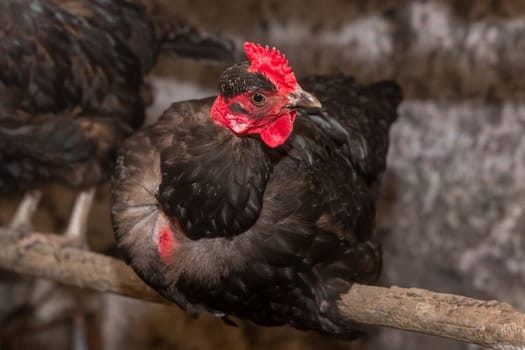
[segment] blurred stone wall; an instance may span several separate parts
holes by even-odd
[[[525,312],[525,137],[525,2],[516,0],[500,1],[473,1],[323,0],[256,1],[252,0],[144,0],[152,13],[167,17],[181,15],[209,30],[219,31],[236,38],[239,44],[248,40],[274,45],[285,53],[298,76],[339,71],[354,75],[363,82],[389,78],[397,80],[403,87],[405,98],[400,110],[400,118],[392,131],[388,170],[385,175],[378,224],[384,246],[384,270],[380,284],[422,288],[508,302]],[[381,349],[389,350],[434,349],[478,349],[463,343],[393,330],[376,329],[360,342],[346,343],[286,328],[266,329],[242,323],[235,329],[207,315],[194,321],[176,309],[106,295],[90,294],[91,301],[86,304],[98,330],[94,348],[113,349]],[[152,76],[156,103],[149,109],[150,123],[173,101],[213,94],[220,69],[165,56]],[[107,222],[92,227],[94,245],[107,246],[109,227]],[[97,215],[103,218],[107,205],[107,189],[99,191]],[[52,200],[42,209],[49,214],[65,215]]]

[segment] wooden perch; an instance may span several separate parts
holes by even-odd
[[[0,231],[0,268],[10,271],[39,278],[44,278],[67,285],[90,289],[102,292],[108,292],[155,302],[168,302],[149,287],[122,261],[96,253],[64,246],[64,241],[59,235],[43,234],[32,234],[19,241],[12,235]]]
[[[383,326],[445,337],[498,349],[525,349],[525,315],[514,310],[510,305],[494,301],[483,301],[456,295],[436,293],[424,290],[412,288],[408,289],[395,287],[388,288],[362,285],[354,285],[349,292],[342,296],[338,306],[343,315],[357,322],[370,325]],[[18,242],[9,232],[0,232],[0,268],[26,275],[53,280],[60,283],[103,292],[109,292],[154,302],[167,302],[163,298],[141,281],[130,268],[121,261],[95,253],[72,248],[65,248],[60,245],[62,241],[60,236],[54,235],[32,234]]]
[[[383,326],[449,338],[497,349],[525,349],[525,314],[516,311],[508,304],[495,301],[484,301],[451,294],[437,293],[421,289],[392,287],[388,288],[362,285],[354,285],[349,292],[342,296],[338,306],[342,314],[359,323],[377,326]]]

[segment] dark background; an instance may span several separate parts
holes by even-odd
[[[152,13],[167,17],[180,15],[208,30],[219,31],[235,38],[240,46],[244,39],[274,45],[286,54],[297,76],[341,71],[355,76],[362,82],[388,78],[397,80],[403,87],[405,99],[400,109],[400,118],[392,131],[388,170],[385,175],[378,224],[384,247],[384,270],[380,284],[422,288],[508,302],[519,309],[525,311],[525,80],[525,1],[393,1],[293,0],[286,1],[224,0],[149,0],[147,4]],[[394,330],[376,329],[360,342],[346,343],[286,328],[266,329],[241,323],[239,328],[228,327],[211,316],[189,319],[175,307],[169,308],[113,296],[63,288],[44,281],[27,281],[4,273],[4,283],[0,284],[0,318],[5,324],[0,331],[0,347],[56,349],[68,347],[71,327],[70,314],[77,309],[85,309],[89,338],[93,349],[320,349],[478,349],[472,345]],[[149,111],[150,122],[173,101],[213,94],[220,69],[169,57],[163,57],[152,77],[156,101]],[[36,219],[37,229],[55,232],[64,225],[73,194],[53,185],[48,190]],[[97,250],[105,250],[111,243],[108,209],[108,185],[99,189],[90,227],[90,244]],[[4,316],[20,305],[32,305],[26,313],[6,323]],[[16,202],[12,199],[1,201],[0,218],[6,219]]]

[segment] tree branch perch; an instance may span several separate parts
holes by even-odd
[[[342,295],[338,307],[342,314],[351,319],[364,324],[389,327],[455,339],[497,349],[525,349],[525,314],[515,311],[510,305],[494,301],[483,301],[456,295],[436,293],[420,289],[393,287],[389,288],[360,285],[354,285],[348,293]],[[156,302],[167,302],[163,298],[143,283],[129,267],[119,260],[91,252],[61,246],[62,238],[56,235],[32,234],[20,241],[7,231],[0,233],[0,268],[30,276],[44,278],[65,284],[99,291],[119,294],[139,299]]]
[[[516,311],[508,304],[495,301],[484,301],[452,294],[437,293],[421,289],[392,287],[388,288],[362,285],[354,285],[349,292],[342,296],[338,306],[342,314],[360,323],[364,324],[389,327],[449,338],[497,349],[525,349],[525,314]]]

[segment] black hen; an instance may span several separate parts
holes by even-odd
[[[2,0],[0,7],[0,193],[37,189],[43,184],[53,181],[83,190],[106,179],[110,173],[116,150],[125,137],[142,124],[144,118],[143,77],[152,67],[159,52],[164,49],[190,57],[231,62],[236,53],[230,41],[213,36],[201,34],[185,23],[155,23],[149,19],[142,7],[125,0]]]
[[[297,82],[286,61],[277,51],[247,43],[245,47],[251,63],[232,66],[221,75],[218,97],[173,104],[157,123],[140,131],[126,141],[117,162],[114,184],[112,216],[117,238],[130,264],[141,277],[161,293],[191,313],[206,310],[221,316],[234,315],[249,319],[261,325],[290,325],[343,337],[352,337],[354,326],[335,311],[335,301],[354,283],[373,283],[379,275],[381,266],[381,250],[374,233],[375,205],[380,175],[385,169],[389,130],[396,117],[402,93],[395,83],[387,81],[365,86],[344,75],[312,76]]]

